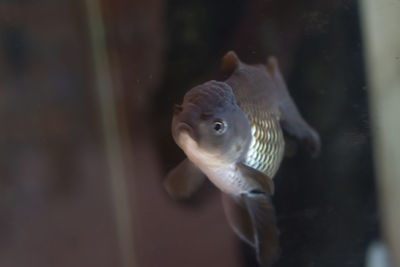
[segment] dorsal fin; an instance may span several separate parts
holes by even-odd
[[[226,73],[231,73],[238,68],[241,64],[241,62],[237,54],[233,51],[230,51],[226,53],[222,59],[221,64],[221,70]]]
[[[266,66],[267,68],[267,70],[272,77],[277,77],[275,76],[279,74],[279,70],[278,61],[275,56],[272,56],[268,57]]]

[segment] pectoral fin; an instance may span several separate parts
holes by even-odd
[[[177,166],[169,172],[164,182],[164,186],[166,190],[170,196],[176,199],[182,199],[191,197],[198,189],[203,183],[206,177],[189,159],[185,159]]]
[[[277,229],[275,212],[269,196],[264,193],[250,193],[241,195],[246,206],[252,222],[254,237],[254,243],[256,250],[258,262],[265,267],[269,266],[276,260],[280,253],[279,244],[278,231]]]
[[[269,177],[265,174],[255,169],[244,164],[239,162],[237,166],[243,178],[247,180],[248,183],[254,186],[254,189],[268,193],[269,195],[273,195],[274,193],[274,184],[271,178]]]

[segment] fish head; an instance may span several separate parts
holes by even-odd
[[[172,134],[174,139],[177,144],[194,163],[207,164],[231,163],[239,160],[243,157],[247,150],[251,139],[250,125],[246,114],[240,109],[230,86],[224,82],[211,81],[192,88],[185,96],[182,105],[175,107],[172,125]]]

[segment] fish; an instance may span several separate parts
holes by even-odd
[[[277,220],[272,200],[275,191],[273,179],[285,155],[293,155],[300,146],[314,156],[318,155],[320,150],[320,136],[302,117],[291,97],[279,68],[277,59],[272,56],[268,58],[266,64],[256,64],[252,65],[242,62],[234,51],[230,51],[222,58],[221,69],[230,76],[224,81],[211,80],[190,89],[184,96],[182,104],[174,106],[171,127],[172,137],[187,157],[168,173],[164,182],[164,187],[171,197],[177,199],[190,198],[201,186],[206,179],[210,180],[221,192],[224,211],[230,226],[239,238],[254,248],[258,262],[263,267],[270,266],[278,259],[280,252]]]

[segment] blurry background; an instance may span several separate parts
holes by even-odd
[[[282,256],[275,266],[364,266],[366,250],[370,242],[379,238],[366,83],[358,4],[356,0],[310,1],[180,0],[106,0],[102,1],[40,0],[1,0],[0,8],[0,266],[192,266],[257,266],[253,251],[234,236],[224,217],[218,191],[207,183],[191,202],[179,203],[172,201],[163,190],[161,182],[165,173],[183,159],[183,154],[173,142],[170,131],[172,105],[182,100],[183,94],[193,86],[210,79],[224,79],[217,67],[221,58],[228,50],[235,50],[243,61],[249,63],[264,62],[269,54],[277,57],[293,98],[307,121],[317,129],[322,139],[322,153],[317,159],[310,159],[302,150],[293,158],[285,159],[275,179],[276,191],[274,199],[281,236]]]

